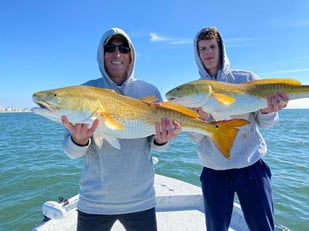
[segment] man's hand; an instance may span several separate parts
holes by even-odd
[[[158,144],[162,144],[166,143],[177,136],[181,131],[181,125],[176,121],[172,121],[172,122],[167,118],[162,118],[161,121],[161,123],[157,122],[155,125],[156,132],[155,137],[155,142]]]
[[[264,109],[259,110],[264,114],[272,112],[276,112],[286,107],[289,99],[288,100],[288,96],[284,93],[275,93],[267,97],[267,103],[268,107]]]
[[[208,117],[209,119],[210,113],[205,112],[202,107],[198,107],[196,108],[191,108],[191,109],[199,114],[199,118],[205,121]]]
[[[89,128],[88,124],[81,124],[83,123],[77,124],[73,124],[69,122],[66,116],[62,116],[61,119],[62,122],[65,127],[70,131],[71,135],[72,138],[75,143],[82,146],[88,144],[89,140],[90,137],[93,136],[94,133],[98,126],[99,122],[97,119],[93,122],[92,126]]]

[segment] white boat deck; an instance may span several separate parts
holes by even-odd
[[[159,231],[201,231],[206,230],[202,195],[201,188],[191,184],[178,180],[172,178],[159,175],[155,175],[155,186],[157,197],[157,223]],[[34,231],[75,231],[77,218],[76,203],[78,199],[78,195],[68,200],[70,201],[70,208],[65,217],[61,219],[52,219],[46,222],[43,222],[31,230]],[[243,217],[242,212],[238,204],[234,203],[234,207],[230,230],[229,231],[235,230],[246,231],[250,229],[248,229]],[[112,231],[125,231],[121,223],[117,222],[113,226]]]

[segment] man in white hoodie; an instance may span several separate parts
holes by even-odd
[[[80,192],[78,204],[78,218],[77,231],[110,230],[116,220],[120,221],[127,231],[140,230],[157,231],[155,211],[154,168],[150,152],[151,148],[162,149],[168,147],[168,141],[176,137],[175,129],[180,128],[180,124],[163,117],[156,125],[156,135],[138,139],[119,139],[121,150],[115,149],[108,142],[104,142],[102,147],[98,148],[91,138],[98,125],[96,120],[90,129],[87,124],[70,124],[66,117],[62,117],[63,125],[71,132],[64,138],[64,151],[72,159],[84,156],[84,167],[80,181]],[[121,94],[136,98],[148,96],[155,96],[162,102],[162,97],[156,87],[143,81],[135,79],[134,75],[135,57],[135,50],[133,44],[127,34],[119,28],[112,28],[103,35],[99,44],[97,54],[97,60],[102,76],[97,79],[88,81],[82,85],[86,85],[112,89]]]
[[[278,93],[267,97],[268,107],[262,110],[238,116],[251,122],[246,126],[241,127],[235,140],[231,152],[231,159],[227,161],[208,137],[194,133],[187,133],[193,143],[198,144],[197,150],[200,161],[204,167],[200,178],[202,187],[206,217],[207,231],[227,231],[230,224],[234,199],[234,194],[237,193],[248,226],[251,231],[267,231],[274,230],[274,213],[271,180],[271,173],[270,169],[262,159],[267,150],[266,144],[258,128],[270,128],[278,119],[278,115],[277,111],[285,107],[288,101],[288,97],[284,94]],[[195,59],[199,69],[200,79],[213,80],[238,84],[258,79],[257,75],[248,71],[230,69],[230,66],[221,35],[216,28],[204,28],[197,33],[194,42]],[[202,119],[209,120],[214,120],[212,116],[200,108],[195,108]]]

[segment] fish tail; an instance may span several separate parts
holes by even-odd
[[[230,151],[233,145],[235,139],[238,133],[239,129],[238,127],[241,127],[250,123],[246,120],[242,119],[233,119],[231,120],[225,120],[223,121],[211,122],[215,125],[216,129],[212,136],[211,135],[211,139],[216,146],[219,150],[224,156],[225,158],[230,159]]]

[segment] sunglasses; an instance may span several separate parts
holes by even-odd
[[[104,51],[107,52],[111,53],[115,52],[116,48],[117,47],[120,53],[128,53],[130,52],[130,48],[124,45],[106,44],[108,45],[104,45]]]

